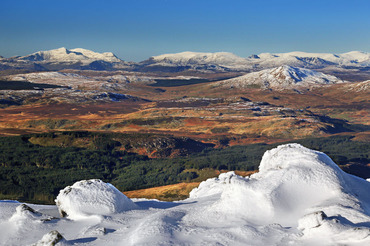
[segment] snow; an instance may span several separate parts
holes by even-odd
[[[99,180],[81,181],[63,189],[57,199],[58,204],[71,213],[65,218],[54,218],[58,208],[54,206],[36,205],[28,204],[35,212],[16,202],[0,201],[0,245],[46,245],[56,239],[60,241],[55,245],[216,245],[370,245],[370,182],[345,173],[324,153],[314,151],[297,144],[285,144],[266,152],[261,160],[259,172],[247,178],[241,177],[232,172],[222,174],[218,177],[203,182],[191,192],[189,199],[176,202],[161,202],[156,200],[138,199],[129,199],[120,194],[114,187]],[[43,220],[44,217],[51,217],[51,220]]]
[[[311,70],[310,69],[300,68],[285,65],[279,67],[273,68],[251,73],[234,78],[223,81],[217,84],[225,87],[229,87],[240,88],[247,87],[252,85],[256,85],[262,88],[267,89],[277,89],[279,90],[296,88],[303,87],[312,87],[330,84],[342,83],[343,81],[334,76]]]
[[[62,190],[60,192],[55,201],[60,213],[63,216],[67,214],[68,218],[77,220],[92,215],[108,215],[125,211],[137,208],[137,206],[128,198],[111,184],[107,184],[100,180],[93,180],[85,180],[77,182],[71,186],[68,186]]]

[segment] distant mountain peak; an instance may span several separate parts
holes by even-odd
[[[232,53],[228,52],[220,52],[210,53],[194,52],[186,51],[186,52],[167,54],[156,56],[150,58],[156,61],[167,61],[179,63],[192,63],[196,62],[203,63],[224,63],[222,62],[234,63],[239,61],[246,62],[245,58],[240,57]]]
[[[163,68],[163,69],[174,68],[173,71],[178,71],[176,68],[190,69],[193,70],[209,72],[214,71],[222,72],[226,71],[235,70],[245,71],[251,69],[251,65],[248,63],[247,59],[238,56],[232,53],[226,52],[207,53],[186,51],[186,52],[167,54],[160,55],[152,57],[140,63],[147,68],[154,67],[152,68],[158,67],[158,71]]]
[[[44,51],[39,51],[29,55],[21,57],[19,59],[31,61],[42,61],[65,62],[83,62],[88,63],[99,60],[107,62],[118,62],[122,61],[111,52],[101,53],[96,52],[85,49],[80,48],[72,49],[70,50],[62,46],[61,48]]]
[[[290,89],[300,87],[308,87],[325,85],[339,83],[343,82],[343,81],[334,76],[315,71],[308,69],[303,68],[299,68],[287,65],[276,67],[271,69],[267,69],[257,72],[250,73],[242,76],[220,82],[219,81],[219,85],[226,87],[239,88],[248,87],[252,85],[257,85],[263,88],[275,89],[279,90]]]
[[[324,67],[333,65],[346,66],[364,66],[366,67],[370,65],[370,53],[358,51],[353,51],[346,53],[339,54],[325,53],[312,53],[296,51],[295,52],[281,53],[263,53],[258,56],[261,58],[260,65],[266,67],[270,67],[278,65],[287,64],[295,66],[304,67]]]

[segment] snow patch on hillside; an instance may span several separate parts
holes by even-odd
[[[368,81],[364,81],[355,83],[348,84],[342,88],[347,92],[366,92],[370,93],[370,80],[366,80]]]

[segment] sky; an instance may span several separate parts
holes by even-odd
[[[141,61],[155,55],[187,51],[204,52],[231,52],[242,57],[265,52],[278,53],[295,51],[341,53],[355,50],[370,52],[370,0],[243,0],[130,0],[0,0],[0,56],[7,57],[25,55],[42,50],[48,50],[64,47],[68,49],[83,48],[99,52],[112,52],[125,61]]]

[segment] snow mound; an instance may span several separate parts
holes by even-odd
[[[17,207],[16,206],[16,211],[9,220],[10,222],[14,222],[26,220],[44,222],[54,220],[57,218],[47,215],[43,214],[33,209],[25,204],[22,204]]]
[[[96,179],[92,179],[90,180],[85,180],[79,181],[72,185],[67,187],[60,191],[55,201],[61,215],[63,216],[67,216],[71,219],[78,219],[93,215],[109,215],[137,208],[137,206],[128,198],[112,185]]]
[[[252,223],[262,225],[278,223],[284,226],[297,227],[299,219],[308,214],[322,211],[328,216],[337,216],[339,212],[341,217],[353,223],[362,223],[370,221],[370,195],[368,191],[370,187],[369,182],[343,172],[328,156],[323,153],[306,148],[298,144],[287,144],[268,151],[264,155],[260,164],[259,173],[254,174],[249,178],[244,178],[231,173],[223,174],[218,178],[202,182],[199,187],[190,193],[190,199],[219,195],[218,199],[201,213],[208,214],[209,218],[232,217],[245,220]]]

